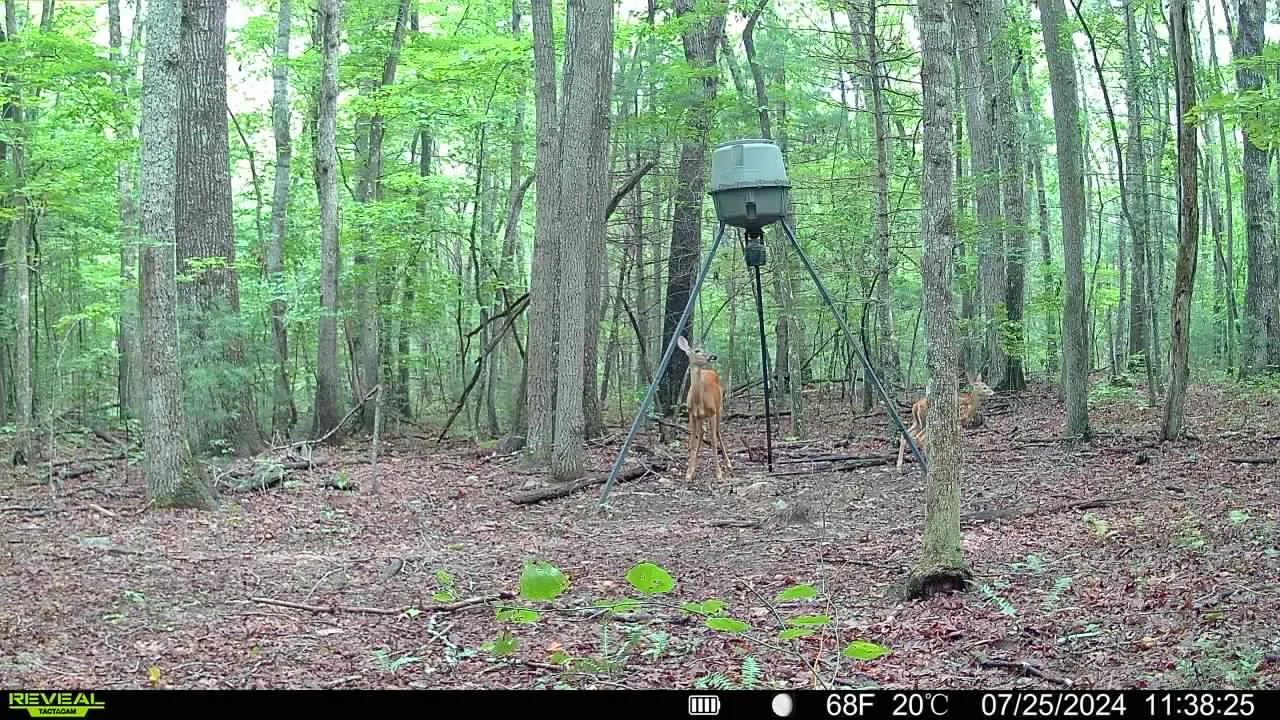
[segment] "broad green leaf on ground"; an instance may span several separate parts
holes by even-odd
[[[663,568],[651,562],[644,561],[636,564],[626,574],[626,580],[639,591],[650,594],[670,592],[674,587],[674,582],[670,574]]]
[[[542,561],[525,562],[520,581],[520,595],[526,599],[535,600],[552,600],[565,590],[566,580],[562,572],[555,566]]]
[[[882,656],[890,652],[890,648],[869,641],[861,640],[854,640],[845,647],[842,654],[846,657],[859,660],[872,660]]]

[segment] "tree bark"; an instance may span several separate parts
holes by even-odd
[[[318,323],[318,348],[315,408],[313,438],[324,436],[337,427],[341,419],[338,412],[337,389],[338,378],[337,357],[338,272],[340,258],[337,207],[337,173],[336,126],[338,26],[340,19],[340,0],[319,0],[317,21],[322,49],[321,85],[319,91],[315,151],[315,176],[320,214],[321,235],[320,316]],[[329,438],[335,442],[342,434],[335,431]]]
[[[194,393],[211,396],[218,410],[211,410],[212,420],[197,419],[190,431],[198,447],[217,439],[229,439],[238,455],[252,455],[265,448],[257,423],[251,382],[244,363],[239,317],[239,295],[234,233],[228,140],[226,59],[226,3],[219,0],[183,0],[180,45],[182,75],[178,88],[177,182],[176,209],[177,255],[184,341],[189,343],[196,366],[209,362],[223,367],[215,373],[212,387],[192,387]]]
[[[701,221],[706,172],[705,156],[714,104],[719,82],[717,67],[717,41],[724,26],[724,3],[714,0],[715,12],[704,21],[688,18],[694,7],[694,0],[675,0],[675,10],[678,17],[687,19],[681,36],[685,57],[691,69],[702,76],[690,80],[693,98],[685,115],[685,132],[679,160],[668,264],[662,340],[663,349],[673,341],[674,331],[690,295],[699,266],[701,242]],[[664,415],[670,416],[679,402],[679,394],[688,365],[683,353],[675,352],[666,373],[661,379],[658,396]],[[689,328],[694,324],[690,316]]]
[[[531,11],[534,41],[536,133],[535,174],[536,201],[533,263],[530,287],[527,401],[528,425],[527,451],[530,459],[538,465],[549,465],[555,430],[557,347],[557,282],[560,200],[560,138],[557,111],[556,65],[550,0],[532,0]],[[567,76],[573,68],[566,67],[564,71]]]
[[[1273,236],[1272,183],[1269,173],[1269,152],[1253,142],[1254,133],[1247,118],[1241,128],[1243,139],[1243,208],[1246,222],[1247,268],[1244,308],[1245,318],[1241,334],[1240,378],[1271,370],[1280,360],[1280,313],[1277,308],[1276,255]],[[1265,0],[1238,0],[1238,37],[1233,47],[1233,56],[1239,60],[1258,56],[1262,53],[1265,19]],[[1262,87],[1262,76],[1257,70],[1237,65],[1236,75],[1238,93],[1259,92]]]
[[[1079,105],[1073,46],[1062,44],[1060,30],[1064,15],[1062,0],[1044,0],[1040,5],[1043,35],[1049,69],[1059,171],[1059,191],[1065,273],[1063,311],[1063,389],[1066,401],[1068,434],[1081,437],[1089,437],[1087,356],[1086,341],[1088,328],[1084,300],[1083,254],[1085,229],[1085,204]]]
[[[135,417],[139,415],[143,398],[141,349],[137,284],[138,250],[137,238],[138,208],[134,194],[136,181],[130,161],[117,162],[117,197],[120,226],[121,290],[120,298],[121,304],[117,335],[118,357],[117,386],[121,417]],[[128,98],[128,83],[134,67],[135,57],[131,47],[127,57],[124,52],[120,0],[108,0],[109,38],[112,59],[122,64],[122,70],[114,80],[115,92],[122,98]],[[140,21],[135,15],[134,23],[135,29]],[[136,126],[131,126],[131,134],[136,133]]]
[[[1136,45],[1137,33],[1134,6],[1135,0],[1125,0],[1126,46],[1126,109],[1128,130],[1126,160],[1128,175],[1126,186],[1131,198],[1129,220],[1132,243],[1132,268],[1130,292],[1130,306],[1128,355],[1133,358],[1146,358],[1148,354],[1150,330],[1147,287],[1147,187],[1145,173],[1146,162],[1142,126],[1143,121],[1139,80],[1140,59]]]
[[[1170,316],[1169,380],[1163,415],[1162,436],[1165,440],[1180,439],[1184,432],[1186,395],[1189,378],[1188,359],[1192,296],[1197,268],[1199,223],[1197,168],[1198,158],[1197,128],[1185,120],[1186,116],[1196,104],[1195,82],[1187,0],[1173,0],[1171,8],[1171,39],[1175,63],[1178,148],[1178,167],[1180,179],[1179,239]]]
[[[1028,125],[1028,165],[1034,179],[1038,219],[1037,225],[1041,258],[1041,278],[1043,298],[1042,304],[1045,309],[1046,347],[1046,372],[1055,376],[1058,371],[1058,339],[1061,333],[1061,327],[1055,307],[1059,296],[1057,276],[1054,271],[1049,233],[1049,216],[1043,172],[1044,124],[1039,106],[1040,94],[1032,95],[1028,77],[1027,62],[1022,62],[1019,71]]]
[[[147,381],[147,392],[143,425],[144,473],[149,499],[157,507],[213,509],[218,502],[213,490],[193,460],[187,447],[178,359],[178,336],[176,258],[176,232],[180,98],[179,84],[183,76],[181,0],[154,0],[148,9],[143,84],[141,134],[142,248],[140,255],[140,298]]]
[[[1006,291],[1004,234],[1002,229],[1000,167],[998,159],[992,109],[987,100],[987,87],[993,83],[991,66],[985,51],[988,46],[980,4],[984,0],[961,0],[956,5],[956,41],[963,70],[965,113],[970,151],[977,231],[976,252],[979,272],[977,285],[984,341],[981,368],[986,380],[993,386],[1002,385],[1008,362],[1001,339]]]
[[[928,468],[925,493],[926,514],[921,551],[908,584],[909,595],[927,597],[939,592],[961,588],[969,573],[962,559],[960,537],[960,491],[961,451],[959,432],[957,357],[951,277],[955,225],[952,210],[952,97],[954,40],[948,2],[944,0],[918,0],[921,55],[923,173],[921,183],[922,275],[927,343],[926,362],[928,373]]]
[[[285,296],[283,260],[289,192],[289,178],[291,157],[290,116],[288,105],[288,74],[289,42],[292,17],[290,0],[280,0],[277,24],[276,42],[273,51],[273,89],[272,112],[276,158],[271,221],[271,239],[267,254],[266,267],[271,295],[271,317],[276,363],[273,425],[275,430],[288,434],[297,423],[297,410],[293,398],[288,369],[289,356],[287,331],[285,321],[288,308]]]
[[[1014,67],[1010,25],[1004,0],[986,0],[986,17],[990,42],[994,96],[992,103],[1000,163],[1006,250],[1006,285],[1004,299],[1007,321],[1006,329],[1000,335],[1008,333],[1011,350],[1007,355],[1007,365],[1000,390],[1019,391],[1025,387],[1024,364],[1025,321],[1024,317],[1027,214],[1023,154],[1025,145],[1018,106],[1014,98]],[[1017,49],[1020,65],[1025,62]]]
[[[607,173],[592,173],[593,164],[598,171],[600,161],[591,155],[607,149],[612,62],[613,17],[611,3],[600,0],[569,0],[565,49],[566,67],[560,131],[561,188],[560,209],[561,213],[560,266],[556,279],[559,316],[555,427],[551,468],[553,477],[561,483],[578,479],[583,473],[585,343],[587,339],[587,274],[596,271],[588,246],[603,239],[589,240],[589,236],[603,234],[609,189]]]

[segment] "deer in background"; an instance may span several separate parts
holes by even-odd
[[[716,355],[705,350],[702,346],[692,347],[684,336],[679,336],[677,342],[678,346],[688,357],[690,379],[687,400],[689,425],[688,432],[689,459],[687,464],[686,481],[691,482],[695,473],[698,456],[703,440],[704,428],[709,430],[711,447],[717,481],[723,480],[719,453],[723,452],[725,464],[732,474],[732,468],[727,451],[721,439],[719,428],[723,397],[723,392],[718,373],[709,365],[717,359]]]
[[[983,400],[993,396],[994,392],[983,380],[981,372],[975,377],[969,376],[972,390],[959,393],[958,398],[959,417],[961,426],[968,426],[978,414]],[[928,404],[927,398],[922,398],[913,403],[911,410],[912,422],[908,430],[920,450],[924,451]],[[896,470],[901,474],[907,444],[905,436],[900,439]]]

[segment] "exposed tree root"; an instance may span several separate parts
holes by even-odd
[[[1023,675],[1037,677],[1059,685],[1070,687],[1074,684],[1072,680],[1049,672],[1035,664],[1025,661],[1012,661],[992,659],[980,654],[975,653],[974,658],[979,666],[985,668],[1006,668],[1019,670]]]
[[[964,590],[972,577],[971,571],[966,567],[944,567],[936,568],[923,572],[915,571],[909,579],[905,588],[905,598],[910,600],[917,599],[929,599],[937,595],[948,594]]]

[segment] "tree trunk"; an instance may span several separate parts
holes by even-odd
[[[1280,361],[1280,313],[1277,308],[1276,255],[1272,233],[1272,182],[1269,176],[1269,154],[1266,148],[1255,145],[1249,123],[1244,121],[1241,128],[1243,139],[1243,208],[1246,222],[1247,270],[1244,307],[1245,317],[1241,333],[1240,378],[1269,370]],[[1238,7],[1238,37],[1233,47],[1233,58],[1244,59],[1258,56],[1262,53],[1265,19],[1265,0],[1240,0]],[[1260,71],[1238,66],[1236,72],[1238,93],[1260,92],[1263,85]]]
[[[536,200],[534,249],[530,289],[527,405],[528,421],[527,451],[531,460],[538,465],[549,464],[555,429],[557,346],[557,275],[560,235],[558,221],[560,210],[560,135],[558,129],[555,55],[550,0],[533,0],[531,11],[534,39],[536,130],[535,174]],[[566,66],[565,75],[570,74],[573,68]]]
[[[979,5],[983,0],[962,0],[956,6],[957,45],[963,70],[965,110],[971,161],[977,231],[976,252],[979,270],[977,283],[984,343],[980,366],[986,380],[993,386],[1001,386],[1008,361],[1001,340],[1006,290],[1004,234],[1002,230],[1000,168],[998,160],[992,109],[987,100],[986,86],[993,84],[991,65],[983,52],[987,47],[985,25]]]
[[[379,272],[377,253],[373,251],[374,240],[361,231],[353,258],[354,270],[353,294],[356,304],[356,320],[359,324],[356,345],[356,400],[364,397],[381,382],[381,303],[378,296]],[[361,160],[361,172],[355,188],[356,201],[362,203],[378,203],[382,198],[382,146],[385,132],[383,114],[378,109],[367,120],[367,128],[357,128],[363,135],[364,156]],[[408,23],[410,0],[400,0],[395,18],[390,47],[384,60],[381,77],[377,85],[370,89],[376,91],[394,84],[401,47]],[[360,414],[362,428],[373,430],[374,406],[364,407]]]
[[[607,225],[605,211],[610,199],[610,138],[613,53],[612,44],[606,43],[603,49],[594,51],[594,57],[586,61],[596,74],[594,86],[584,86],[594,91],[594,105],[583,105],[588,115],[587,156],[585,188],[589,195],[587,207],[593,221],[582,226],[586,233],[585,260],[586,277],[585,290],[586,309],[584,347],[583,406],[583,433],[585,440],[600,437],[604,432],[604,421],[599,399],[597,377],[599,370],[598,351],[603,302],[602,291],[608,268],[606,246]],[[609,17],[596,19],[597,23],[607,21],[607,31],[612,39],[612,2],[602,3],[608,7],[599,11],[587,0],[588,8]],[[566,135],[566,144],[577,145],[574,135]],[[597,62],[603,63],[605,70],[594,67]]]
[[[596,0],[569,0],[565,52],[567,68],[560,127],[561,199],[560,268],[556,277],[559,345],[557,358],[555,428],[551,468],[554,479],[564,482],[575,480],[583,475],[584,395],[584,370],[587,313],[587,274],[597,271],[589,255],[590,235],[603,232],[609,190],[607,173],[592,173],[593,165],[598,171],[600,162],[591,156],[607,147],[609,97],[612,75],[612,4]]]
[[[1224,273],[1224,290],[1227,300],[1227,318],[1224,341],[1227,368],[1236,368],[1236,335],[1239,314],[1236,305],[1234,260],[1233,255],[1234,237],[1234,206],[1232,172],[1232,167],[1225,120],[1219,115],[1216,123],[1219,135],[1218,147],[1225,194],[1224,211],[1226,239],[1225,253],[1219,248],[1222,258]],[[1214,24],[1212,11],[1206,13],[1209,41],[1209,55],[1215,78],[1218,87],[1224,87],[1216,50],[1217,33]]]
[[[1033,96],[1029,85],[1027,62],[1019,63],[1019,73],[1028,127],[1027,142],[1029,170],[1034,180],[1038,218],[1037,224],[1041,258],[1042,305],[1045,309],[1046,347],[1046,370],[1051,376],[1058,373],[1058,338],[1062,332],[1055,307],[1059,297],[1057,279],[1052,262],[1052,253],[1049,236],[1049,216],[1043,172],[1044,130],[1039,94]]]
[[[1143,121],[1139,80],[1140,59],[1136,45],[1137,31],[1133,5],[1136,0],[1125,0],[1126,42],[1126,107],[1128,131],[1126,160],[1128,176],[1125,186],[1131,197],[1129,219],[1132,244],[1132,268],[1130,294],[1130,306],[1128,355],[1132,358],[1146,358],[1148,354],[1150,330],[1147,285],[1147,187],[1145,173],[1146,162],[1142,126]]]
[[[1004,301],[1008,323],[1001,336],[1008,332],[1011,351],[1007,355],[1007,364],[1000,390],[1019,391],[1024,388],[1025,324],[1024,317],[1027,214],[1023,155],[1024,141],[1018,106],[1014,98],[1014,64],[1011,47],[1011,32],[1004,0],[986,0],[995,96],[992,103],[1001,173],[1007,265]],[[1020,65],[1024,62],[1018,49]]]
[[[273,94],[272,107],[276,157],[271,222],[271,239],[266,262],[269,285],[272,289],[271,316],[276,362],[273,430],[288,434],[297,423],[297,412],[288,371],[289,353],[285,319],[287,312],[283,272],[283,251],[287,226],[286,222],[289,197],[289,179],[291,155],[288,97],[288,67],[290,30],[292,21],[290,0],[280,0],[276,40],[273,52]]]
[[[320,214],[321,237],[320,316],[318,323],[318,344],[314,436],[318,438],[336,429],[340,420],[337,398],[338,369],[337,364],[337,331],[339,240],[337,206],[337,165],[336,132],[338,24],[340,20],[340,0],[320,0],[317,21],[322,47],[322,67],[317,116],[317,136],[315,144],[315,176]],[[335,432],[329,439],[336,441],[342,434]]]
[[[121,417],[139,417],[143,400],[142,371],[137,283],[138,249],[137,238],[138,212],[132,163],[128,160],[117,163],[117,197],[121,236],[121,303],[117,339],[119,355],[117,381]],[[112,59],[125,65],[125,69],[115,80],[115,92],[122,98],[128,98],[128,86],[135,58],[131,48],[126,61],[123,49],[120,0],[108,0],[109,36]],[[135,17],[135,28],[140,20]],[[137,130],[131,126],[131,134]]]
[[[890,160],[887,120],[883,89],[888,76],[880,56],[880,46],[876,24],[877,0],[870,0],[865,29],[867,54],[870,71],[866,76],[866,84],[872,106],[876,170],[875,191],[875,248],[877,265],[874,298],[876,306],[880,368],[883,382],[891,397],[895,395],[900,382],[899,355],[893,312],[892,278],[895,267],[891,250],[889,220],[889,191],[888,180]]]
[[[676,15],[687,20],[682,36],[685,59],[693,71],[706,73],[690,81],[694,98],[685,115],[687,133],[681,145],[668,262],[662,341],[663,348],[673,341],[674,331],[690,295],[699,267],[701,240],[701,221],[706,172],[705,155],[719,78],[716,69],[716,43],[724,24],[723,6],[717,2],[715,13],[702,22],[688,17],[694,8],[694,0],[675,0]],[[687,358],[677,351],[672,357],[666,374],[661,378],[658,396],[664,415],[670,416],[679,402],[679,394],[687,368]],[[694,324],[690,316],[689,328]]]
[[[919,25],[921,36],[921,63],[923,172],[921,183],[922,276],[927,344],[926,361],[928,372],[928,468],[925,493],[926,512],[921,552],[909,580],[908,594],[922,597],[962,588],[970,573],[961,556],[960,519],[960,492],[961,450],[959,431],[957,360],[951,274],[955,226],[952,211],[952,97],[954,40],[948,2],[944,0],[919,0]]]
[[[213,419],[193,418],[192,437],[198,447],[217,439],[229,439],[238,455],[254,455],[265,448],[256,420],[252,387],[243,358],[234,231],[228,138],[226,63],[226,3],[219,0],[182,0],[180,52],[182,76],[178,88],[177,183],[181,190],[176,196],[177,256],[184,342],[190,344],[196,366],[213,363],[223,366],[210,387],[193,387],[198,396],[208,395],[214,401]]]
[[[153,0],[147,11],[146,50],[143,83],[141,134],[142,244],[140,256],[140,299],[147,381],[147,393],[143,424],[144,476],[150,501],[157,507],[214,509],[218,498],[188,451],[183,413],[178,353],[176,246],[180,81],[184,76],[182,48],[182,8],[180,0]]]
[[[1198,142],[1195,125],[1186,122],[1185,117],[1196,104],[1195,78],[1189,25],[1190,15],[1186,0],[1173,0],[1171,8],[1171,41],[1175,64],[1179,178],[1180,182],[1179,241],[1170,313],[1169,382],[1165,402],[1161,437],[1166,440],[1180,439],[1184,432],[1186,394],[1189,380],[1188,358],[1192,297],[1197,267],[1199,224],[1197,169],[1198,157]]]
[[[1062,0],[1047,0],[1040,4],[1043,35],[1049,69],[1057,151],[1065,276],[1063,310],[1063,384],[1067,413],[1067,433],[1086,438],[1091,434],[1088,415],[1087,332],[1088,328],[1084,302],[1083,256],[1086,208],[1085,204],[1079,105],[1073,46],[1061,44],[1059,32],[1064,15]]]

